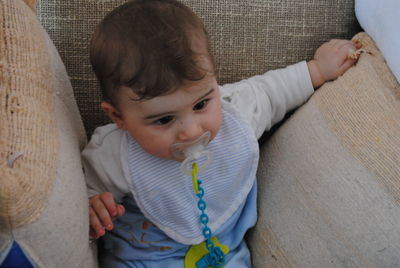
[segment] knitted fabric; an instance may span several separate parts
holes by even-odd
[[[80,150],[85,142],[85,135],[70,82],[63,64],[58,53],[49,37],[41,26],[33,10],[21,0],[0,0],[0,219],[0,259],[4,256],[14,240],[36,267],[97,267],[97,260],[89,242],[88,200],[80,158]]]
[[[358,63],[335,81],[327,83],[315,92],[309,101],[299,109],[272,136],[261,150],[258,178],[264,178],[259,181],[259,217],[255,230],[248,236],[255,267],[396,267],[400,262],[400,231],[398,225],[400,217],[400,86],[388,68],[381,54],[371,39],[366,34],[359,34],[355,38],[361,41],[364,50],[370,52],[361,54]],[[266,247],[253,246],[262,243]]]
[[[0,227],[10,226],[17,227],[31,223],[39,217],[53,185],[56,173],[58,139],[55,125],[53,95],[54,85],[52,81],[53,76],[42,27],[38,21],[34,12],[21,0],[3,0],[0,6],[0,69],[0,183]]]

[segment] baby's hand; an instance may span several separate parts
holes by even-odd
[[[349,57],[349,51],[352,50],[353,51],[361,47],[361,43],[354,43],[348,40],[342,40],[334,39],[330,41],[325,43],[318,48],[314,56],[314,59],[308,62],[308,66],[313,84],[314,88],[318,87],[327,81],[333,80],[335,79],[347,71],[357,60],[357,59]]]
[[[113,230],[113,225],[112,221],[116,218],[123,215],[125,210],[123,206],[116,203],[113,196],[110,192],[104,192],[104,193],[93,196],[89,198],[89,205],[90,227],[90,237],[97,239],[105,234],[105,230]]]

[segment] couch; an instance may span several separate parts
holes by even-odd
[[[367,52],[362,54],[357,65],[335,81],[327,83],[314,94],[306,104],[289,115],[284,121],[265,134],[260,141],[261,155],[258,174],[258,223],[246,237],[251,250],[253,267],[400,267],[400,207],[400,119],[400,89],[399,84],[371,36],[362,32],[355,13],[353,0],[268,0],[232,1],[182,0],[202,17],[209,31],[219,72],[218,80],[221,85],[304,60],[311,60],[316,48],[325,41],[335,38],[355,38],[362,42]],[[88,42],[96,24],[105,14],[126,0],[103,1],[87,0],[1,0],[0,5],[0,156],[0,264],[6,259],[13,243],[17,243],[27,258],[38,267],[97,267],[96,244],[91,242],[88,235],[88,205],[79,153],[96,127],[109,121],[99,107],[100,98],[99,89],[88,60]]]

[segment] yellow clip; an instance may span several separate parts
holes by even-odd
[[[203,242],[197,245],[192,245],[187,252],[184,260],[185,268],[197,268],[196,264],[201,258],[209,253],[208,249],[206,248],[206,244],[203,240]],[[228,254],[230,250],[228,246],[223,244],[220,244],[217,238],[216,237],[212,237],[211,239],[215,246],[216,246],[220,247],[224,254],[226,255]]]
[[[193,163],[192,168],[192,180],[194,189],[196,194],[198,194],[199,190],[197,179],[198,167],[197,163]]]

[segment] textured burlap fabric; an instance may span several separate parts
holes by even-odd
[[[70,82],[64,66],[56,49],[39,22],[34,12],[21,0],[1,0],[0,5],[0,169],[0,256],[14,239],[38,268],[59,267],[80,267],[84,268],[97,267],[97,261],[89,241],[88,198],[80,158],[80,151],[85,143],[86,137]]]
[[[192,8],[204,21],[209,31],[217,62],[219,66],[219,79],[220,84],[237,81],[244,78],[306,59],[310,59],[318,46],[323,42],[332,38],[351,38],[358,30],[354,12],[354,0],[321,1],[305,1],[289,0],[285,1],[265,0],[252,0],[248,1],[232,0],[215,1],[211,0],[184,0],[183,2]],[[95,26],[107,12],[127,0],[104,1],[92,0],[40,0],[38,7],[38,14],[42,22],[57,46],[69,72],[77,100],[87,132],[91,134],[94,128],[105,123],[107,119],[99,107],[100,96],[96,80],[92,73],[88,58],[88,43]]]
[[[313,95],[311,99],[283,124],[262,148],[259,172],[259,217],[255,230],[249,235],[249,239],[255,267],[399,267],[400,260],[400,184],[400,86],[388,68],[382,56],[370,38],[363,33],[356,36],[371,54],[363,54],[356,65],[335,81],[327,83]]]

